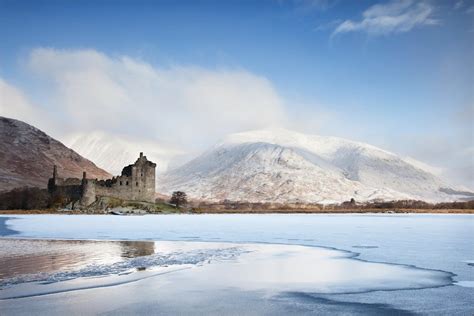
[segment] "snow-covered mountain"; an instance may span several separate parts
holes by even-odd
[[[143,152],[149,159],[157,164],[157,173],[161,173],[168,169],[169,163],[176,157],[184,153],[176,149],[159,143],[154,141],[138,139],[134,139],[129,137],[112,135],[101,131],[71,135],[64,141],[68,146],[75,150],[83,156],[93,161],[100,167],[115,175],[120,174],[124,166],[134,162],[140,152]]]
[[[65,178],[72,177],[82,178],[83,171],[87,172],[88,177],[104,179],[111,177],[109,173],[99,168],[93,163],[49,136],[42,131],[28,124],[18,120],[2,117],[0,117],[0,191],[7,191],[17,187],[32,186],[46,188],[48,180],[52,175],[54,164],[58,167],[58,175]]]
[[[176,190],[183,190],[192,198],[218,201],[226,199],[237,201],[264,202],[307,202],[329,203],[346,201],[354,197],[358,201],[366,201],[376,199],[390,200],[399,199],[420,199],[428,201],[451,201],[463,198],[457,194],[457,189],[450,186],[435,175],[423,164],[410,159],[404,159],[394,154],[370,145],[334,137],[308,135],[281,129],[272,129],[233,134],[200,156],[180,167],[169,171],[159,178],[157,191],[168,194]]]

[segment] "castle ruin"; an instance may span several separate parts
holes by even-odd
[[[82,179],[74,178],[68,178],[66,179],[58,177],[56,165],[54,166],[53,173],[53,177],[48,180],[48,191],[52,194],[62,195],[72,200],[79,201],[82,206],[88,206],[95,202],[99,197],[108,197],[117,198],[123,200],[129,200],[151,202],[155,202],[155,172],[156,164],[150,161],[141,152],[139,157],[134,164],[129,165],[123,168],[121,175],[105,180],[91,179],[87,179],[87,175],[84,171]]]

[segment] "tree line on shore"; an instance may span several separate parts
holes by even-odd
[[[204,202],[191,203],[193,209],[199,210],[220,211],[230,210],[241,211],[275,211],[279,210],[298,211],[341,211],[374,210],[408,210],[412,209],[435,210],[445,210],[449,209],[470,210],[474,210],[474,200],[455,202],[429,203],[424,201],[416,200],[377,201],[372,201],[359,203],[352,199],[352,200],[341,203],[328,204],[306,203],[301,202],[295,203],[276,203],[272,202],[256,203],[233,201],[225,201],[212,203]]]
[[[198,212],[207,211],[275,211],[279,210],[298,211],[317,211],[384,210],[408,210],[412,209],[435,210],[453,209],[464,210],[474,210],[474,200],[454,202],[430,203],[424,201],[416,200],[380,201],[357,202],[353,199],[345,202],[336,204],[299,203],[275,203],[271,202],[257,203],[225,200],[220,202],[194,201],[188,201],[186,193],[181,191],[175,191],[172,195],[168,202],[174,205],[179,209],[185,209]],[[61,208],[72,202],[67,196],[56,194],[51,194],[45,189],[31,187],[17,188],[7,192],[0,193],[0,210],[11,210],[20,209],[24,210]]]

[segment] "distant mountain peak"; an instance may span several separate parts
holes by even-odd
[[[282,128],[266,128],[268,129],[255,130],[231,134],[224,138],[222,142],[218,145],[231,144],[237,144],[247,142],[265,142],[290,147],[307,147],[315,149],[315,146],[318,146],[318,151],[322,154],[330,154],[337,150],[342,146],[350,148],[356,148],[360,151],[367,151],[370,153],[385,156],[394,156],[394,154],[369,144],[345,139],[339,137],[329,136],[311,135]]]
[[[423,168],[394,154],[371,145],[335,137],[310,135],[279,128],[267,129],[231,134],[206,152],[182,166],[168,172],[158,179],[158,190],[164,193],[169,193],[175,190],[184,190],[192,198],[218,201],[224,199],[255,202],[306,202],[329,203],[341,202],[354,198],[359,201],[366,201],[376,199],[390,200],[409,199],[420,199],[430,201],[454,200],[458,197],[439,189],[449,187],[445,182]]]

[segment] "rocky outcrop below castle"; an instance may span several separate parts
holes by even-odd
[[[104,170],[99,168],[92,162],[86,159],[40,130],[28,124],[18,120],[2,117],[0,117],[0,191],[7,191],[14,188],[27,186],[32,187],[46,188],[54,166],[55,164],[62,176],[66,178],[81,178],[84,170],[91,178],[106,179],[111,178],[110,174]]]

